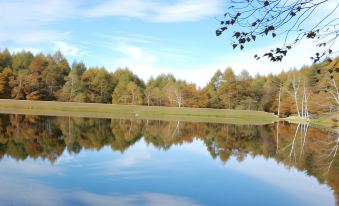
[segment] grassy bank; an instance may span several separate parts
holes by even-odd
[[[280,120],[286,121],[291,123],[295,123],[297,124],[299,123],[304,124],[308,123],[317,126],[329,128],[338,128],[339,126],[339,122],[331,120],[330,116],[324,116],[320,118],[312,119],[308,120],[294,116],[290,116],[292,117],[283,118]]]
[[[238,110],[217,109],[201,108],[186,108],[145,106],[133,105],[117,105],[107,104],[85,103],[66,102],[42,101],[14,100],[0,100],[0,113],[22,114],[56,116],[69,116],[82,117],[103,118],[142,119],[165,120],[187,121],[200,122],[215,122],[222,123],[245,124],[267,124],[273,122],[278,118],[272,114],[258,111]]]

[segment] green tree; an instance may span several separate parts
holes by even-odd
[[[47,57],[48,65],[44,71],[42,72],[43,80],[44,80],[46,84],[48,89],[49,95],[52,99],[56,99],[60,94],[61,93],[61,89],[65,83],[65,78],[68,74],[70,70],[68,63],[64,57],[62,56],[60,52],[56,52],[53,56],[49,56]]]
[[[0,70],[1,72],[4,68],[8,67],[11,67],[11,55],[9,51],[7,50],[9,49],[5,49],[2,51],[0,51]]]
[[[143,98],[141,90],[141,88],[136,85],[137,84],[133,82],[129,82],[127,85],[127,93],[129,101],[132,104],[142,104],[143,102]]]
[[[142,104],[143,100],[142,95],[144,93],[145,85],[143,81],[134,74],[128,69],[127,68],[125,69],[119,69],[114,72],[113,77],[113,81],[117,82],[117,86],[115,87],[113,92],[112,95],[112,103],[115,104],[133,104],[132,100],[137,102],[134,103],[141,104]],[[131,82],[135,84],[130,84]]]
[[[220,86],[222,83],[222,75],[223,75],[221,71],[219,70],[217,70],[217,71],[213,76],[208,84],[206,88],[207,88],[207,93],[209,97],[209,100],[208,107],[213,108],[221,108],[222,106],[222,104],[220,103],[217,91]]]
[[[29,68],[29,66],[33,60],[34,58],[34,56],[31,52],[23,50],[23,51],[16,53],[12,55],[12,64],[13,72],[18,75],[25,75],[25,74]]]
[[[59,96],[59,100],[64,101],[71,101],[84,102],[86,101],[86,97],[84,96],[82,92],[83,92],[81,78],[82,74],[86,71],[86,66],[82,63],[73,62],[72,68],[68,75],[68,76],[65,77],[65,83],[62,88],[62,90]]]

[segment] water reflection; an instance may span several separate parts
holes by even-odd
[[[323,205],[330,198],[324,190],[315,189],[322,183],[333,190],[338,205],[339,195],[339,138],[337,132],[310,127],[304,124],[296,125],[281,122],[274,125],[257,126],[253,125],[233,125],[209,123],[194,123],[171,121],[98,119],[63,117],[50,117],[15,115],[0,115],[0,181],[2,185],[0,191],[0,203],[7,205],[23,205],[23,201],[30,205],[183,205],[219,205],[226,203],[239,205],[253,202],[266,199],[272,205],[285,205],[292,202],[296,205]],[[27,197],[32,190],[21,185],[30,185],[37,193],[33,198],[18,200],[18,194],[22,197]],[[280,188],[276,191],[271,187],[262,183],[253,183],[259,179]],[[239,195],[251,197],[248,202],[239,202]],[[64,191],[73,186],[92,189]],[[236,191],[249,191],[245,194],[232,193],[232,187]],[[199,184],[198,180],[204,184],[205,189],[192,186]],[[175,189],[173,184],[181,184],[181,182],[188,184]],[[272,193],[272,197],[260,197],[266,193]],[[201,176],[214,175],[201,181]],[[225,168],[231,169],[225,178]],[[281,202],[275,202],[273,197],[280,198]],[[221,191],[205,192],[213,188]],[[240,172],[244,177],[230,171]],[[133,184],[133,189],[124,184]],[[307,176],[317,178],[315,182]],[[298,201],[292,197],[298,194]],[[221,181],[230,185],[220,185]],[[207,148],[209,156],[204,155]],[[36,176],[44,178],[38,181]],[[93,154],[92,150],[101,151]],[[255,176],[256,180],[247,178]],[[74,175],[75,171],[83,171]],[[209,161],[210,156],[215,160]],[[244,186],[248,189],[237,188]],[[280,189],[290,194],[283,193]],[[176,174],[175,178],[170,174]],[[151,179],[152,185],[148,185]],[[51,163],[46,164],[45,160]],[[109,184],[114,184],[116,188]]]

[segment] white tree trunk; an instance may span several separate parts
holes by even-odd
[[[296,83],[296,79],[294,77],[292,84],[293,90],[294,96],[293,94],[294,98],[297,111],[298,117],[301,117],[299,110],[298,99],[298,95],[299,83]]]
[[[278,117],[280,117],[280,112],[281,98],[282,89],[282,85],[280,85],[279,91],[278,104]]]

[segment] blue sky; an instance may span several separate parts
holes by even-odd
[[[253,59],[254,54],[264,51],[279,44],[279,39],[268,41],[258,41],[244,51],[233,52],[227,35],[221,38],[215,37],[215,30],[219,26],[216,18],[221,17],[227,7],[227,0],[107,0],[103,1],[99,0],[88,1],[84,0],[33,0],[29,1],[11,0],[0,0],[0,12],[2,16],[0,20],[0,49],[9,48],[12,52],[27,49],[36,53],[40,52],[49,53],[61,50],[70,61],[76,59],[85,63],[89,66],[103,66],[110,71],[114,71],[117,67],[128,67],[146,81],[151,75],[155,76],[162,73],[172,73],[177,77],[204,86],[217,69],[223,70],[230,65],[238,74],[242,69],[246,69],[253,75],[259,73],[263,74],[274,73],[294,67],[300,67],[304,64],[311,64],[309,58],[313,53],[314,48],[311,42],[307,42],[301,47],[295,49],[282,63],[274,64],[264,60],[257,61]]]

